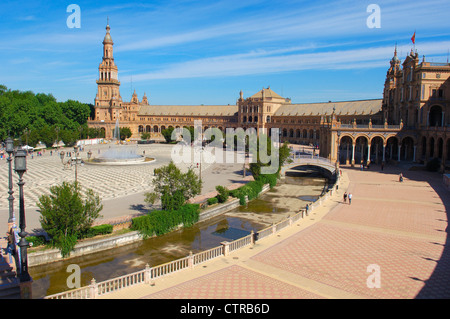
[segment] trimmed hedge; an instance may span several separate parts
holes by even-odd
[[[113,232],[113,226],[108,224],[101,224],[103,225],[94,226],[89,229],[86,234],[84,234],[83,238],[89,238],[94,237],[98,235],[102,235],[109,234]]]
[[[218,198],[216,197],[211,197],[213,198],[208,198],[207,201],[208,205],[212,205],[218,203]]]
[[[89,229],[83,236],[82,238],[90,238],[94,237],[98,235],[102,235],[109,234],[113,232],[113,226],[108,224],[101,224],[103,225],[94,226]],[[45,236],[41,235],[37,236],[27,236],[26,239],[31,245],[32,247],[36,247],[45,245],[51,243],[51,241],[47,241]]]
[[[169,232],[181,225],[188,227],[192,226],[199,218],[200,206],[197,204],[184,204],[179,210],[167,211],[157,210],[159,211],[153,211],[146,215],[138,217],[132,219],[131,229],[138,231],[146,238],[150,237],[154,235],[158,236]]]
[[[276,186],[278,179],[278,174],[273,174],[269,175],[259,175],[257,179],[246,184],[246,185],[242,186],[237,189],[229,191],[229,193],[232,197],[239,198],[240,202],[240,205],[245,205],[246,201],[244,196],[248,196],[248,200],[251,200],[257,197],[262,190],[265,184],[269,184],[270,188],[272,188]]]

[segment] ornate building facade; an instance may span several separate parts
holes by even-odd
[[[443,163],[450,158],[450,84],[450,64],[425,62],[425,58],[419,63],[418,53],[411,52],[402,64],[395,51],[386,78],[382,99],[355,101],[299,104],[281,96],[268,87],[246,98],[242,90],[233,105],[151,105],[146,95],[140,101],[135,91],[131,97],[130,102],[123,102],[120,92],[120,83],[118,79],[118,68],[114,61],[113,52],[113,43],[108,24],[103,42],[103,57],[99,69],[98,89],[95,101],[95,117],[88,121],[89,126],[104,129],[106,138],[112,138],[114,125],[118,119],[121,127],[129,127],[132,132],[132,139],[139,140],[144,132],[150,133],[153,138],[160,138],[163,128],[193,126],[195,121],[202,121],[202,129],[217,128],[223,131],[227,128],[248,128],[263,129],[270,134],[270,128],[279,128],[281,140],[293,143],[318,145],[322,156],[344,163],[354,164],[387,161],[426,161],[437,156]]]

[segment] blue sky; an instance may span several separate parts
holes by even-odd
[[[411,36],[416,30],[416,50],[429,61],[446,62],[450,45],[450,0],[408,1],[403,0],[391,1],[300,1],[231,0],[219,1],[152,1],[140,2],[108,1],[2,1],[0,5],[0,83],[12,89],[51,93],[60,101],[73,99],[92,104],[96,93],[96,84],[107,17],[110,23],[123,101],[129,101],[134,88],[141,99],[145,91],[151,104],[217,104],[235,104],[241,89],[247,97],[268,86],[281,95],[292,99],[294,103],[352,100],[381,98],[385,76],[397,42],[399,57],[403,60],[412,47]],[[66,10],[71,3],[79,5],[81,12],[81,28],[68,28],[66,22],[69,14]],[[381,28],[367,27],[367,7],[373,3],[380,7]]]

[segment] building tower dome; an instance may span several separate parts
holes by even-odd
[[[400,60],[397,55],[397,44],[395,47],[394,56],[391,61],[396,64],[396,63],[400,63]]]
[[[107,31],[103,41],[103,44],[113,44],[113,43],[110,33],[109,18],[107,23],[106,30]]]

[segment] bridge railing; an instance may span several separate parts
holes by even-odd
[[[302,209],[292,216],[290,216],[283,220],[255,233],[253,231],[248,235],[242,238],[229,242],[222,242],[220,246],[201,252],[194,254],[190,253],[188,256],[160,265],[152,267],[148,266],[143,270],[112,279],[97,283],[92,278],[91,285],[72,290],[52,295],[46,296],[45,299],[95,299],[100,296],[121,290],[125,288],[140,284],[153,284],[154,280],[181,271],[191,269],[198,265],[220,257],[225,257],[234,252],[240,249],[254,245],[255,242],[274,235],[283,230],[289,227],[294,223],[309,215],[311,211],[318,207],[337,190],[337,183],[317,200],[307,205],[307,209]]]

